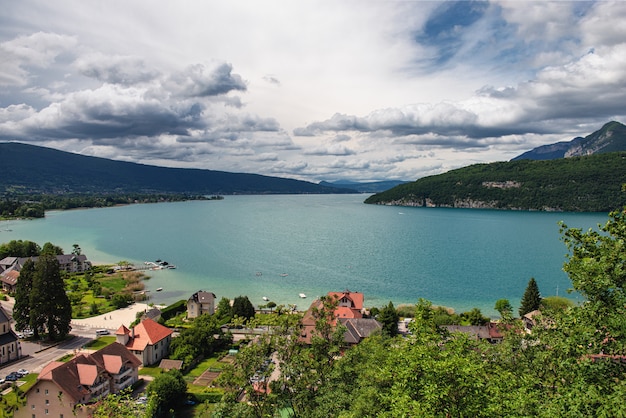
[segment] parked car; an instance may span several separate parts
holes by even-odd
[[[25,369],[21,368],[23,369],[19,369],[16,373],[21,377],[23,377],[29,374],[29,371]]]
[[[12,372],[4,378],[6,379],[4,380],[9,381],[16,381],[21,377],[18,373],[14,372]]]
[[[0,385],[5,383],[7,381],[3,378],[0,378]]]

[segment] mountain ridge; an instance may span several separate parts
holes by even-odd
[[[498,162],[487,164],[476,164],[417,180],[371,196],[364,203],[407,206],[476,208],[526,210],[607,212],[626,206],[626,192],[622,192],[622,185],[626,184],[626,126],[616,121],[611,121],[587,136],[534,148],[507,162]]]
[[[0,179],[0,193],[39,193],[62,194],[74,193],[101,194],[125,192],[160,193],[182,193],[212,195],[251,194],[300,194],[305,193],[320,194],[355,193],[355,190],[326,186],[300,180],[243,173],[238,173],[190,168],[175,168],[161,167],[88,156],[17,142],[0,143],[0,155],[3,161]]]
[[[610,121],[604,125],[598,130],[584,137],[576,137],[569,141],[564,141],[537,147],[513,158],[511,161],[526,159],[535,160],[544,160],[597,154],[602,153],[620,151],[626,151],[626,126],[619,122],[615,121]]]

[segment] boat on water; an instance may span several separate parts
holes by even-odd
[[[306,294],[303,293],[299,293],[299,297],[302,298],[306,298]]]
[[[163,290],[163,289],[164,288],[160,287],[155,290],[158,292],[159,292]]]
[[[163,261],[159,259],[158,259],[153,262],[151,261],[145,261],[144,264],[151,267],[150,268],[151,270],[172,269],[176,269],[176,266],[168,263],[167,261]]]
[[[265,296],[264,296],[261,298],[265,301],[269,301],[269,298]]]
[[[286,277],[289,275],[287,273],[283,273],[279,275],[282,277]]]

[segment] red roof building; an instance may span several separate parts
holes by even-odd
[[[158,363],[169,354],[169,348],[171,341],[172,330],[150,319],[145,319],[130,330],[126,327],[122,325],[116,332],[116,338],[119,343],[123,345],[134,354],[141,361],[144,366]]]
[[[55,361],[47,364],[40,373],[35,384],[26,393],[26,404],[18,409],[14,416],[18,418],[43,416],[90,417],[92,412],[89,405],[112,393],[118,393],[138,381],[138,369],[141,363],[130,351],[120,344],[113,343],[92,354],[79,354],[66,363]]]

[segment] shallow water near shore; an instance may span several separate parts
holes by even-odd
[[[389,302],[414,304],[420,297],[462,312],[478,306],[484,314],[496,316],[493,306],[498,299],[507,297],[516,308],[529,279],[535,277],[543,296],[557,295],[580,299],[565,292],[572,285],[562,269],[567,249],[560,238],[558,221],[585,230],[607,222],[607,213],[556,213],[458,209],[416,208],[364,205],[365,195],[273,195],[269,196],[226,196],[224,200],[131,205],[111,208],[48,212],[45,219],[0,222],[0,242],[21,239],[39,243],[52,242],[69,252],[76,242],[93,263],[116,263],[124,259],[141,266],[146,261],[165,260],[178,268],[146,272],[151,278],[146,282],[154,303],[168,303],[187,298],[197,290],[211,291],[219,298],[247,295],[254,304],[264,304],[263,296],[279,304],[297,304],[299,309],[306,309],[314,298],[327,292],[348,289],[365,293],[365,306],[381,306]]]

